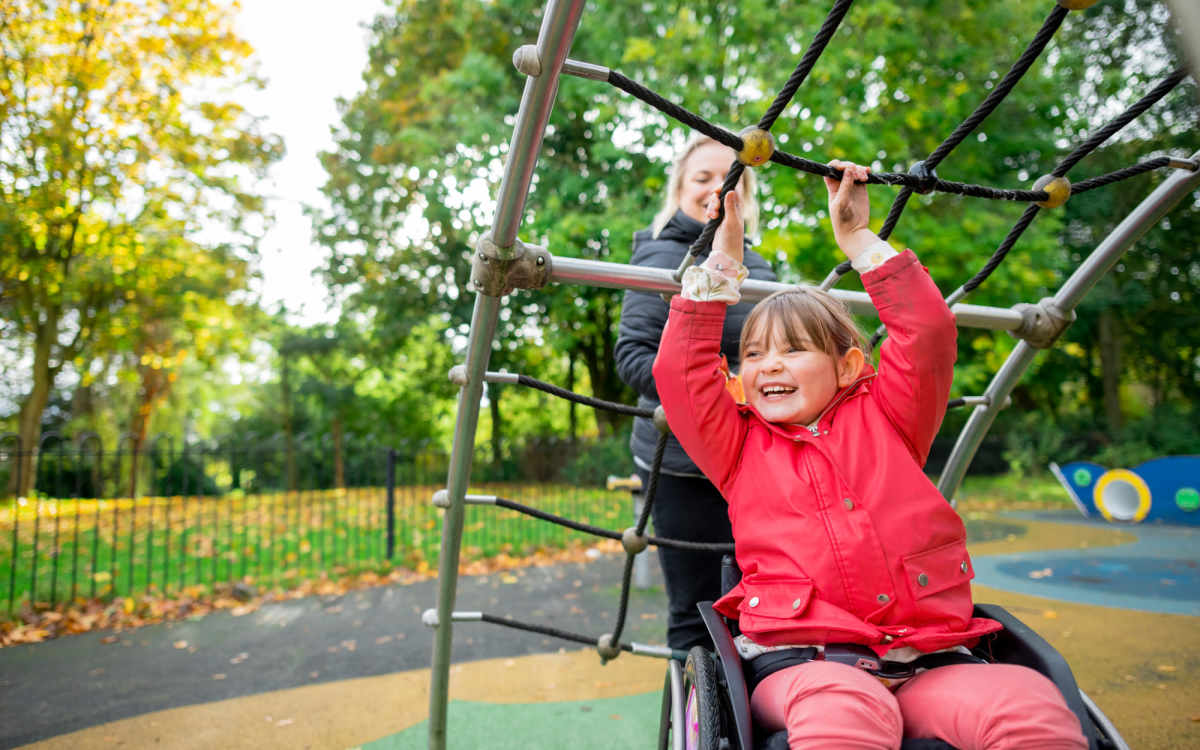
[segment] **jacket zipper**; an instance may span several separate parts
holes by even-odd
[[[871,374],[858,378],[843,390],[839,396],[832,401],[811,424],[807,425],[806,428],[813,437],[819,437],[820,433],[818,425],[821,419],[828,414],[837,406],[854,392],[859,384],[867,381],[876,377],[877,373],[871,373]]]

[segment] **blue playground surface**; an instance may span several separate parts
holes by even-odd
[[[1078,603],[1173,614],[1200,615],[1200,528],[1157,524],[1115,524],[1058,513],[1011,513],[1007,517],[1121,529],[1137,536],[1133,544],[1085,549],[1035,551],[1001,555],[981,555],[973,558],[977,583],[1000,589],[1042,597]]]

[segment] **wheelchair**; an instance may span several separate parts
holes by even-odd
[[[657,748],[661,750],[788,750],[786,731],[768,732],[753,724],[750,712],[747,667],[734,646],[734,636],[727,621],[713,609],[712,602],[702,602],[697,605],[713,643],[711,650],[699,645],[691,649],[684,663],[671,659],[665,680]],[[1130,750],[1112,723],[1078,687],[1066,661],[1048,642],[1002,607],[992,604],[976,604],[973,615],[1002,622],[1004,630],[983,637],[972,653],[988,662],[1018,664],[1041,672],[1057,686],[1070,709],[1077,715],[1091,750]],[[955,750],[952,745],[938,739],[905,739],[900,750]],[[723,565],[723,590],[730,590],[740,574],[728,556]]]

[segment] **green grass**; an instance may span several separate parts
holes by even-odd
[[[110,500],[43,499],[0,506],[0,614],[27,602],[52,603],[79,597],[116,598],[144,593],[205,592],[218,585],[241,581],[263,589],[286,589],[323,576],[334,578],[367,571],[384,572],[397,567],[425,574],[436,569],[441,540],[441,511],[430,502],[437,485],[409,485],[396,488],[395,553],[390,561],[386,554],[386,493],[379,487],[216,497],[163,497]],[[521,559],[545,551],[594,542],[595,537],[491,505],[467,505],[460,559],[465,564],[504,557]],[[583,523],[619,531],[634,523],[628,492],[557,485],[505,483],[473,486],[469,493],[496,495]],[[1072,509],[1071,500],[1052,477],[968,477],[957,497],[960,512],[1024,509]]]
[[[419,485],[396,488],[395,553],[390,561],[386,553],[386,494],[382,487],[218,497],[162,497],[109,500],[40,499],[21,502],[12,499],[0,509],[0,613],[28,602],[51,603],[82,597],[112,598],[143,593],[204,592],[219,584],[241,581],[263,588],[285,588],[323,576],[336,577],[371,570],[382,572],[397,566],[423,573],[435,568],[441,541],[441,512],[431,504],[435,486]],[[588,535],[530,519],[512,510],[472,505],[466,511],[461,560],[468,562],[504,555],[520,557],[594,538]],[[493,494],[586,523],[617,530],[632,523],[629,493],[555,485],[502,484],[471,487],[474,494]]]

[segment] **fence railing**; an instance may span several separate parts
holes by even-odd
[[[400,567],[420,572],[436,569],[441,516],[430,500],[445,480],[444,457],[376,447],[356,447],[343,458],[344,487],[334,487],[332,457],[308,445],[293,449],[295,484],[288,490],[288,461],[281,446],[269,443],[250,449],[207,449],[194,446],[173,450],[160,444],[143,451],[121,450],[105,453],[94,439],[82,441],[46,440],[33,457],[38,482],[25,496],[5,493],[0,500],[0,603],[10,615],[24,607],[45,608],[82,597],[109,599],[142,594],[200,593],[224,584],[245,583],[258,590],[285,589],[316,578]],[[560,547],[585,535],[529,520],[510,510],[469,507],[463,542],[464,561],[505,554],[526,555],[540,548]],[[511,482],[477,485],[472,492],[500,495],[585,522],[620,529],[629,522],[629,494],[557,484]],[[13,480],[24,452],[0,440],[0,482]],[[143,487],[152,491],[139,497],[121,491]],[[136,482],[128,476],[136,466]]]

